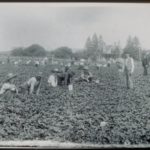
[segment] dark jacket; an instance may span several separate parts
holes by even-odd
[[[144,57],[142,60],[142,63],[143,67],[147,67],[149,64],[148,57]]]

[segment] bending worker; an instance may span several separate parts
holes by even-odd
[[[33,94],[34,92],[37,96],[39,94],[41,82],[41,77],[42,79],[41,74],[38,75],[34,77],[32,77],[24,83],[23,82],[23,86],[22,84],[20,88],[28,91],[28,94]]]
[[[7,79],[3,82],[0,92],[0,96],[1,95],[8,91],[14,92],[18,94],[18,90],[16,86],[15,87],[15,83],[14,85],[13,82],[14,80],[13,79],[18,76],[13,74],[14,73],[10,73],[7,75]]]

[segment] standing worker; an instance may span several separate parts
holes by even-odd
[[[126,54],[126,57],[124,61],[124,72],[126,77],[126,81],[127,89],[132,89],[133,87],[132,75],[134,71],[134,67],[135,69],[134,65],[134,61],[132,57],[131,58],[129,54]]]
[[[65,76],[65,85],[68,86],[69,91],[73,91],[73,78],[75,74],[72,70],[70,66],[66,66],[65,69],[65,74],[64,72]]]
[[[148,75],[148,68],[149,64],[148,57],[147,53],[144,53],[144,55],[142,59],[143,73],[144,76]]]
[[[65,69],[65,85],[68,85],[72,83],[73,77],[75,74],[71,69],[70,67],[66,66]]]

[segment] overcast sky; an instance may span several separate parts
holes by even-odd
[[[41,45],[49,50],[54,49],[61,46],[67,46],[71,48],[84,48],[87,37],[93,35],[93,33],[97,33],[97,35],[102,35],[104,40],[107,44],[111,44],[116,41],[120,41],[122,48],[125,44],[126,40],[129,35],[138,37],[140,41],[143,48],[150,49],[150,4],[123,4],[119,5],[113,4],[114,5],[106,4],[93,4],[87,6],[86,4],[65,4],[39,3],[0,3],[0,51],[10,50],[15,47],[21,46],[25,47],[36,43]]]

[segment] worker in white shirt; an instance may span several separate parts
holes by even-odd
[[[41,72],[40,74],[34,77],[32,77],[20,86],[21,90],[23,89],[28,91],[28,94],[33,94],[34,92],[37,96],[38,95],[40,90],[41,80],[42,76],[41,78]]]
[[[13,79],[18,76],[13,74],[14,73],[10,73],[7,75],[7,79],[3,82],[0,92],[0,96],[1,95],[8,91],[14,92],[18,94],[18,90],[16,86],[15,85],[14,83],[13,85]]]
[[[133,87],[132,75],[134,71],[135,66],[134,65],[134,61],[132,57],[131,58],[129,54],[126,54],[126,57],[124,61],[124,72],[126,77],[126,81],[127,89],[132,89]]]
[[[56,87],[57,87],[58,81],[56,72],[57,74],[58,70],[56,67],[53,71],[52,69],[52,74],[49,76],[48,81],[49,86]]]

